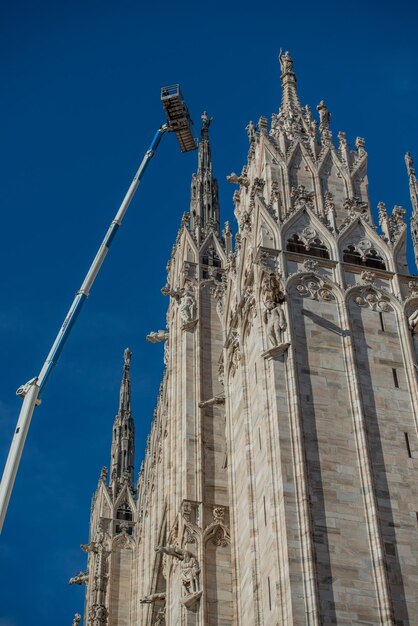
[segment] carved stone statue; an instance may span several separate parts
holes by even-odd
[[[124,361],[125,365],[129,366],[130,365],[132,353],[129,348],[126,348],[124,351]]]
[[[418,325],[418,307],[408,318],[408,323],[410,331],[411,329],[412,334],[416,334],[416,329]]]
[[[409,152],[407,152],[405,156],[405,161],[407,168],[408,176],[413,177],[415,176],[415,170],[413,166],[414,164],[414,162]]]
[[[256,128],[253,122],[251,120],[246,127],[246,130],[248,138],[250,142],[254,140],[256,136]]]
[[[290,56],[288,51],[284,52],[283,54],[281,49],[280,51],[279,58],[282,74],[284,74],[288,72],[293,72],[293,61]]]
[[[202,123],[202,129],[203,129],[207,130],[209,127],[212,121],[212,118],[209,117],[206,111],[204,111],[201,117]]]
[[[195,319],[196,309],[196,303],[194,295],[190,292],[186,292],[181,299],[180,304],[180,314],[182,318],[185,322],[190,322]]]
[[[287,327],[286,319],[280,303],[275,303],[271,301],[265,303],[266,310],[264,314],[264,320],[267,326],[267,335],[273,347],[279,346],[282,342],[283,334]]]
[[[265,274],[262,283],[262,296],[265,309],[263,317],[267,328],[267,334],[269,341],[273,347],[277,347],[282,343],[283,333],[287,328],[287,324],[284,312],[282,308],[282,304],[285,298],[284,294],[281,288],[279,280],[275,274]]]
[[[361,137],[357,137],[355,143],[358,153],[359,157],[363,156],[365,153],[365,139]]]
[[[317,107],[317,110],[319,114],[320,118],[320,131],[322,132],[329,129],[330,120],[331,116],[329,111],[326,106],[323,100],[321,100],[321,101]]]
[[[80,624],[81,620],[81,614],[77,613],[75,613],[72,624],[72,626],[78,626]]]
[[[170,545],[166,546],[160,545],[155,547],[155,551],[179,559],[181,570],[181,578],[184,590],[184,595],[187,596],[196,594],[200,592],[199,575],[201,570],[197,558],[192,553],[175,545]]]
[[[186,595],[197,593],[199,590],[199,580],[200,568],[198,562],[196,558],[190,551],[183,550],[184,556],[181,562],[181,575],[182,583],[184,587]]]

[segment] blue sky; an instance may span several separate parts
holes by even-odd
[[[214,169],[219,181],[222,218],[232,220],[232,188],[224,179],[232,171],[240,171],[247,155],[246,123],[277,111],[280,101],[278,53],[281,46],[294,56],[301,101],[314,109],[322,98],[332,113],[331,126],[335,137],[343,129],[352,145],[357,135],[365,137],[369,160],[369,187],[373,208],[382,199],[390,209],[398,203],[411,212],[404,156],[409,149],[418,163],[418,76],[417,10],[415,2],[346,2],[264,2],[160,3],[74,1],[70,3],[3,1],[0,6],[1,103],[0,140],[2,214],[0,340],[3,365],[0,381],[0,462],[3,466],[21,403],[14,393],[18,386],[37,374],[77,289],[155,131],[164,119],[158,93],[162,85],[180,82],[197,127],[204,108],[214,117],[211,133]],[[183,212],[188,210],[190,178],[196,166],[196,154],[180,155],[174,137],[165,137],[146,175],[46,391],[32,423],[0,544],[0,626],[69,626],[75,611],[83,612],[83,589],[67,586],[67,580],[86,565],[79,544],[87,541],[90,503],[102,465],[109,464],[111,428],[117,409],[124,347],[132,348],[133,407],[137,433],[137,470],[141,460],[162,373],[162,346],[145,343],[146,333],[164,327],[166,302],[160,291],[165,282],[165,269]]]

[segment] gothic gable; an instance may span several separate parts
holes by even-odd
[[[350,196],[350,179],[347,171],[339,160],[334,150],[328,147],[318,167],[318,171],[321,184],[321,190],[323,197],[327,193],[331,193],[337,208],[341,208],[345,199]]]
[[[282,237],[282,245],[284,250],[289,250],[290,241],[300,241],[303,245],[305,249],[305,254],[311,254],[310,249],[316,245],[324,245],[328,251],[330,258],[336,258],[336,251],[335,240],[327,229],[311,210],[306,208],[302,208],[296,212],[283,224]]]
[[[268,210],[266,204],[258,198],[256,202],[254,213],[254,242],[257,247],[261,245],[262,247],[278,249],[280,246],[278,228],[276,220],[273,217]]]
[[[223,248],[217,236],[213,232],[209,232],[202,244],[199,251],[200,258],[207,255],[207,253],[211,247],[212,248],[221,262],[222,266],[224,266],[226,262],[226,256]]]
[[[370,267],[374,267],[377,269],[388,269],[389,265],[390,254],[385,243],[367,223],[360,217],[355,220],[343,231],[338,238],[339,255],[341,260],[347,262],[361,265],[362,263]],[[374,265],[373,259],[376,261]]]
[[[303,185],[307,190],[312,191],[315,189],[315,167],[309,154],[303,144],[297,142],[292,149],[288,158],[288,170],[290,191],[291,189]]]

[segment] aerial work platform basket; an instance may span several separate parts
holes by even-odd
[[[179,143],[181,151],[184,152],[195,150],[197,146],[191,131],[192,121],[178,84],[161,88],[161,100],[165,110],[170,130],[175,133]]]

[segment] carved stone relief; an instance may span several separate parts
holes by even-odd
[[[331,290],[332,289],[331,285],[327,284],[324,280],[313,276],[307,276],[309,277],[301,278],[300,284],[296,286],[296,288],[299,294],[304,297],[308,297],[315,300],[326,301],[331,301],[335,299],[334,295]]]
[[[349,213],[360,214],[366,213],[368,209],[368,203],[362,201],[356,197],[351,198],[346,198],[343,204],[343,208]]]
[[[318,262],[312,259],[307,259],[303,261],[302,265],[303,269],[297,271],[301,272],[310,272],[314,273],[317,271],[319,264]]]
[[[418,281],[416,280],[410,280],[408,283],[409,297],[411,297],[418,296]]]
[[[292,187],[291,192],[291,197],[293,209],[296,210],[303,208],[313,209],[314,205],[314,191],[307,191],[305,185],[298,185],[298,187]]]
[[[276,273],[279,271],[277,251],[266,248],[260,246],[257,251],[255,258],[255,262],[264,272],[271,273]]]
[[[391,310],[390,299],[386,296],[379,290],[373,287],[369,283],[369,285],[359,289],[358,294],[353,296],[355,302],[358,306],[371,309],[375,311],[387,312]]]
[[[213,520],[205,530],[205,541],[210,541],[215,547],[225,547],[231,543],[229,527],[225,524],[225,515],[226,511],[224,507],[216,506],[212,509]]]
[[[102,604],[93,604],[89,611],[88,616],[88,626],[106,626],[107,622],[108,612],[107,608]]]

